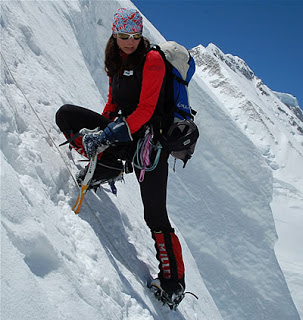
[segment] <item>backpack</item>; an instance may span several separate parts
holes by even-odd
[[[173,41],[168,41],[159,45],[153,45],[150,50],[155,50],[160,53],[165,63],[166,69],[166,79],[169,83],[165,87],[165,93],[166,109],[164,112],[168,113],[168,118],[173,119],[171,122],[166,134],[161,136],[159,140],[161,143],[175,159],[180,159],[184,163],[183,168],[185,167],[187,162],[192,156],[194,152],[196,143],[199,136],[199,131],[194,122],[194,116],[196,113],[189,104],[188,93],[188,85],[195,71],[195,63],[193,58],[185,47]],[[172,107],[168,107],[167,105],[172,105]]]

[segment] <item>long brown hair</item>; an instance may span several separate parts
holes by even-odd
[[[117,44],[116,40],[112,35],[109,39],[106,46],[105,53],[105,71],[109,77],[111,77],[120,70],[131,70],[135,69],[144,61],[147,51],[150,47],[150,42],[146,38],[142,37],[138,46],[135,52],[127,56],[127,58],[123,61],[120,54],[120,50]]]

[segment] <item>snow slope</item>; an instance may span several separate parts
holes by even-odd
[[[274,248],[277,238],[271,207],[273,182],[271,170],[257,148],[241,131],[222,106],[220,101],[197,75],[190,88],[193,106],[198,110],[197,122],[201,135],[195,156],[184,170],[178,164],[176,173],[171,172],[169,183],[168,208],[183,247],[186,271],[187,289],[198,295],[199,301],[188,295],[175,313],[155,301],[145,286],[146,281],[158,271],[152,239],[143,219],[138,183],[132,174],[125,176],[125,183],[118,183],[118,197],[113,196],[106,186],[96,193],[90,192],[79,216],[70,211],[77,195],[77,188],[71,174],[75,174],[80,163],[72,163],[67,147],[57,148],[63,138],[54,122],[54,115],[61,105],[68,102],[88,107],[101,112],[107,93],[107,79],[103,71],[103,52],[110,33],[110,26],[113,14],[119,6],[133,6],[129,1],[5,1],[1,3],[1,232],[1,315],[2,319],[148,319],[300,319],[276,257]],[[154,42],[163,41],[162,35],[145,19],[145,34]]]
[[[197,73],[204,83],[222,103],[243,132],[256,146],[267,162],[273,173],[273,199],[271,203],[279,238],[275,250],[280,264],[286,276],[292,294],[298,308],[303,316],[303,299],[302,290],[303,278],[302,272],[303,268],[303,253],[299,246],[303,239],[302,233],[303,221],[303,122],[302,112],[298,104],[297,99],[289,94],[275,92],[271,90],[259,79],[242,59],[223,52],[213,44],[205,48],[200,45],[191,50],[198,66]]]

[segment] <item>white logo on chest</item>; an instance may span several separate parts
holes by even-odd
[[[123,74],[125,76],[132,76],[134,72],[133,70],[125,70]]]

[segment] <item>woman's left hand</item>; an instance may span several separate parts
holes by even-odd
[[[82,142],[86,153],[89,158],[90,158],[99,153],[104,151],[108,147],[120,143],[124,143],[129,142],[133,140],[127,123],[125,118],[121,117],[114,122],[110,123],[104,130],[105,131],[100,131],[95,133],[91,133],[84,135]]]

